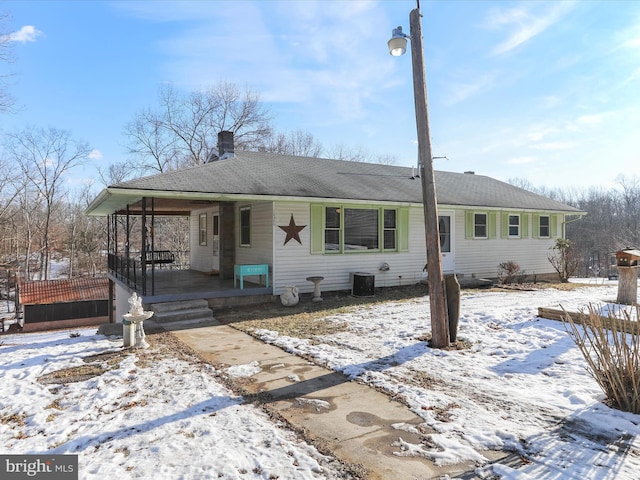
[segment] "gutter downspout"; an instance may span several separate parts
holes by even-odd
[[[587,213],[574,214],[579,216],[578,217],[567,221],[563,221],[562,224],[562,238],[566,240],[566,225],[582,219],[583,217],[587,215]]]

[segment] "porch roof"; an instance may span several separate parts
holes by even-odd
[[[300,199],[331,200],[358,202],[387,202],[411,204],[422,204],[422,189],[420,179],[413,176],[414,170],[409,167],[273,154],[274,153],[240,151],[232,158],[212,162],[208,164],[141,178],[111,186],[101,192],[86,210],[89,215],[106,215],[120,210],[146,196],[158,199],[154,207],[157,212],[163,209],[163,199],[165,211],[183,214],[208,201]],[[579,210],[556,201],[486,176],[472,174],[437,171],[435,175],[438,204],[442,206],[465,206],[563,212],[581,214]]]

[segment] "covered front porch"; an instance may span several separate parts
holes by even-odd
[[[110,310],[112,317],[109,322],[117,322],[122,315],[128,311],[127,304],[129,298],[133,292],[137,293],[146,307],[150,308],[155,304],[164,304],[170,302],[183,302],[191,300],[205,300],[210,307],[220,307],[267,302],[273,300],[272,287],[267,287],[261,283],[259,278],[248,278],[244,280],[242,289],[233,279],[223,279],[219,276],[194,270],[156,270],[153,275],[153,294],[144,294],[141,289],[129,284],[126,280],[119,279],[113,272],[109,272],[111,299],[115,290],[116,308]]]
[[[142,197],[137,199],[128,198],[128,203],[108,216],[107,242],[108,246],[108,272],[112,294],[110,298],[115,298],[115,314],[117,318],[128,311],[126,301],[135,291],[145,305],[194,300],[206,300],[211,307],[252,303],[272,300],[273,288],[268,278],[271,265],[266,262],[259,265],[267,275],[248,275],[238,278],[236,271],[239,266],[236,255],[236,236],[235,203],[199,199]]]
[[[223,279],[218,275],[187,269],[184,270],[156,270],[150,273],[154,289],[145,294],[140,288],[121,280],[111,271],[109,275],[111,279],[123,286],[132,293],[135,292],[141,297],[144,304],[178,301],[197,299],[218,300],[210,303],[223,303],[220,299],[268,295],[273,295],[271,286],[267,287],[257,278],[245,278],[241,289],[237,281],[234,288],[234,279]]]

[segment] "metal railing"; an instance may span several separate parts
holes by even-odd
[[[153,276],[155,271],[159,269],[173,269],[182,270],[190,268],[189,261],[189,251],[176,252],[166,251],[160,251],[146,252],[145,260],[146,266],[143,270],[142,252],[131,252],[129,256],[108,253],[108,268],[120,281],[124,282],[127,286],[144,295],[150,294],[154,295],[155,292]]]

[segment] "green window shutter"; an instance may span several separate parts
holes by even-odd
[[[502,212],[501,217],[501,237],[504,238],[508,238],[509,230],[509,216],[508,212]]]
[[[540,228],[540,214],[533,214],[532,227],[533,231],[532,232],[532,237],[535,238],[539,238]]]
[[[529,215],[525,213],[524,213],[520,215],[521,229],[521,238],[528,238],[529,234],[528,228],[529,226],[528,218],[529,220]]]
[[[403,207],[405,208],[398,208],[397,215],[398,215],[397,224],[397,233],[398,251],[406,252],[409,251],[409,208]]]
[[[558,224],[558,215],[553,214],[555,215],[550,215],[550,235],[553,239],[554,238],[558,236],[557,222]]]
[[[474,212],[472,211],[466,211],[465,214],[465,238],[468,239],[473,239],[474,237]]]
[[[488,226],[487,224],[488,232],[488,238],[493,239],[497,238],[496,237],[496,221],[497,217],[496,212],[488,212],[487,217]]]
[[[310,207],[310,225],[311,229],[310,236],[310,244],[311,254],[320,254],[324,253],[324,247],[323,243],[324,231],[323,219],[324,207],[323,205],[312,204]]]

